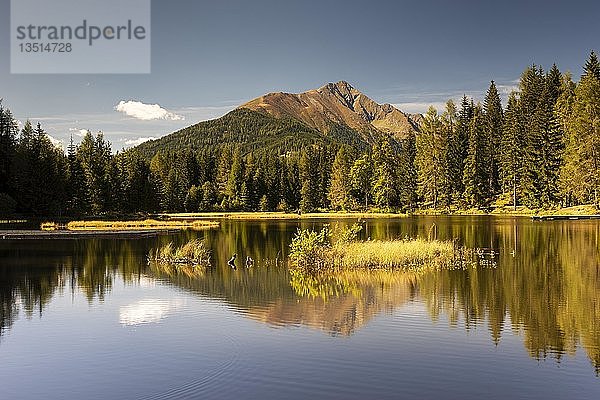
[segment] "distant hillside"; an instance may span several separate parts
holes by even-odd
[[[396,140],[401,140],[411,133],[417,131],[417,124],[410,115],[404,113],[388,104],[380,105],[361,93],[346,82],[342,82],[328,84],[319,89],[299,94],[273,93],[262,96],[243,105],[220,118],[195,124],[159,139],[141,144],[135,149],[150,158],[158,151],[177,151],[183,149],[198,149],[221,146],[227,144],[239,144],[244,152],[250,152],[258,149],[281,152],[298,150],[310,144],[348,144],[356,148],[363,150],[383,136],[390,136]]]
[[[276,118],[247,109],[236,109],[222,117],[213,120],[201,122],[178,131],[159,139],[143,143],[136,148],[141,153],[150,157],[159,150],[166,151],[175,151],[185,148],[191,150],[228,144],[239,144],[245,152],[261,149],[268,150],[291,150],[298,149],[311,144],[328,144],[333,141],[338,141],[356,145],[360,147],[366,145],[360,136],[351,130],[340,127],[333,127],[329,135],[325,135],[305,125],[301,122],[290,118]]]

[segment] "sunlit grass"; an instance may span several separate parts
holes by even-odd
[[[131,230],[158,229],[181,229],[185,228],[194,229],[202,229],[220,226],[218,221],[198,220],[161,220],[145,219],[147,220],[117,221],[71,221],[66,226],[68,230],[78,231],[79,230]]]
[[[385,269],[411,271],[429,269],[456,269],[474,265],[476,251],[466,249],[451,241],[416,239],[402,239],[382,241],[357,241],[356,237],[361,228],[357,224],[349,228],[338,230],[334,235],[327,225],[319,232],[308,230],[299,230],[290,244],[290,263],[293,268],[314,272],[353,269]]]
[[[344,218],[400,218],[407,217],[407,214],[395,213],[371,212],[319,212],[305,213],[267,212],[208,212],[206,213],[177,213],[163,214],[167,217],[174,220],[178,219],[195,218],[209,218],[230,219],[241,220],[286,219],[317,219],[321,218],[325,219]]]
[[[194,239],[179,247],[175,247],[172,242],[159,248],[150,251],[148,258],[149,262],[153,262],[167,264],[180,264],[189,265],[210,266],[210,250],[205,245],[204,241],[198,239]]]
[[[351,242],[335,248],[335,264],[341,268],[365,268],[396,269],[400,268],[405,270],[420,269],[425,267],[432,268],[455,268],[464,251],[456,246],[452,241],[447,241],[416,239],[402,239],[404,240],[381,241]]]
[[[40,227],[41,230],[46,231],[51,231],[60,229],[60,225],[58,223],[52,222],[43,222]]]

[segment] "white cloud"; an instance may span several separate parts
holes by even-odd
[[[519,87],[518,83],[510,82],[512,83],[506,84],[496,84],[497,89],[501,97],[508,98],[508,96],[511,92],[520,90],[519,89]]]
[[[168,120],[175,121],[184,120],[184,117],[169,111],[163,108],[158,104],[146,104],[138,101],[131,100],[127,101],[121,101],[115,106],[115,110],[123,113],[131,117],[141,120]]]
[[[406,113],[413,114],[419,114],[417,113],[425,114],[428,110],[430,106],[435,107],[438,111],[438,113],[442,113],[446,107],[446,102],[407,102],[403,103],[391,104],[398,109]]]
[[[89,130],[85,129],[73,128],[69,128],[69,132],[71,132],[77,136],[80,137],[84,137],[88,132],[89,134]]]
[[[60,149],[62,149],[64,148],[63,143],[61,140],[55,138],[48,134],[47,135],[48,138],[54,146]]]
[[[132,146],[136,146],[147,141],[151,140],[155,140],[158,138],[157,137],[150,137],[140,137],[136,139],[129,139],[124,141],[125,145]]]

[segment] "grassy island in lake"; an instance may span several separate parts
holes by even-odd
[[[417,271],[435,269],[452,269],[463,268],[474,265],[475,251],[466,249],[451,241],[416,239],[403,239],[380,241],[360,241],[356,240],[357,235],[361,228],[356,224],[351,227],[332,232],[327,225],[319,232],[308,230],[298,230],[290,246],[290,263],[292,268],[310,272],[315,272],[357,269],[390,269],[408,271]]]
[[[65,225],[61,225],[53,222],[44,222],[41,226],[41,230],[53,230],[66,229],[72,231],[88,231],[99,230],[103,231],[140,230],[179,229],[202,229],[218,227],[219,221],[201,220],[162,220],[146,219],[144,220],[116,221],[91,220],[89,221],[73,221],[69,222]]]

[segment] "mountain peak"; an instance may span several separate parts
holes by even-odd
[[[346,81],[342,80],[339,81],[334,83],[330,82],[318,89],[319,91],[326,90],[351,91],[356,89],[351,85],[351,84]]]
[[[338,125],[347,127],[360,133],[368,142],[372,142],[377,135],[383,133],[391,135],[398,139],[403,139],[412,132],[417,131],[417,126],[408,115],[388,104],[378,104],[346,81],[341,80],[335,83],[328,83],[320,88],[297,94],[284,93],[280,92],[266,94],[239,107],[249,109],[279,118],[286,117],[298,120],[312,128],[326,134],[330,132],[333,126]]]

